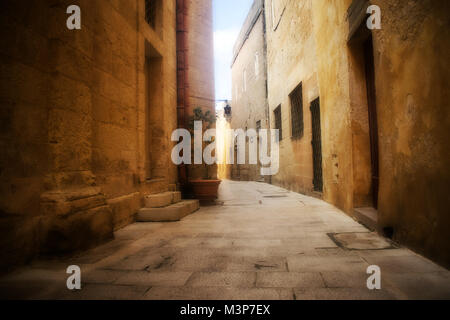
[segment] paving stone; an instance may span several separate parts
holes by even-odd
[[[315,288],[311,289],[294,289],[295,296],[296,300],[389,300],[396,299],[396,297],[393,293],[383,290],[370,290],[366,289],[344,288]]]
[[[367,230],[337,209],[317,199],[291,193],[283,200],[274,198],[262,205],[258,201],[264,197],[256,188],[272,193],[282,189],[268,185],[242,182],[232,183],[225,181],[221,187],[227,201],[236,203],[245,202],[245,206],[219,206],[203,207],[194,215],[189,216],[178,222],[166,223],[137,223],[116,232],[116,240],[82,254],[71,257],[36,261],[29,266],[0,278],[0,299],[185,299],[260,300],[299,299],[450,299],[450,272],[405,248],[373,250],[348,250],[338,247],[326,234],[336,232],[367,232]],[[83,289],[79,292],[71,292],[65,287],[67,278],[66,267],[72,264],[81,264]],[[366,286],[368,265],[381,266],[382,291],[369,291]],[[373,239],[378,240],[378,235],[373,234]]]
[[[69,265],[68,265],[63,268],[52,269],[32,268],[23,268],[16,271],[0,278],[0,284],[30,283],[31,282],[40,282],[47,283],[64,281],[67,277],[66,270]]]
[[[155,272],[140,271],[136,272],[128,272],[119,277],[114,283],[115,284],[123,285],[150,286],[166,286],[164,287],[182,286],[186,284],[187,280],[191,277],[192,273],[190,272]]]
[[[247,288],[254,287],[256,279],[256,272],[242,272],[238,273],[222,272],[199,272],[193,274],[186,285],[194,287],[243,287]]]
[[[360,251],[350,251],[338,247],[334,248],[315,248],[314,250],[306,251],[305,254],[309,255],[313,255],[325,257],[330,256],[345,256],[360,257],[359,252]]]
[[[165,268],[169,265],[173,264],[173,256],[169,254],[157,254],[146,256],[137,254],[137,255],[129,256],[118,262],[113,264],[106,267],[106,269],[130,271],[156,270],[160,269]]]
[[[125,271],[109,270],[101,269],[97,269],[84,274],[82,271],[82,274],[81,279],[83,284],[111,284],[126,273]]]
[[[216,238],[203,238],[197,237],[195,238],[176,238],[169,242],[166,246],[172,246],[185,248],[188,247],[198,247],[219,248],[232,247],[232,242],[230,239]]]
[[[293,294],[292,289],[283,289],[263,288],[245,289],[239,288],[235,291],[230,290],[228,298],[230,300],[255,300],[259,301],[270,300],[293,300]]]
[[[321,274],[325,283],[326,287],[331,288],[356,288],[367,289],[367,280],[370,276],[364,271],[360,271],[358,272],[321,272]]]
[[[288,272],[261,272],[257,274],[256,287],[275,288],[317,288],[324,287],[324,283],[320,274],[318,273],[310,273]]]
[[[338,271],[355,271],[359,272],[367,270],[368,264],[360,258],[355,256],[321,256],[299,255],[300,256],[289,257],[287,258],[289,271],[308,272]]]
[[[390,286],[398,289],[404,294],[403,299],[426,300],[450,300],[450,278],[448,272],[437,272],[435,273],[412,273],[390,274],[382,275],[382,279],[386,279],[385,282],[388,282]]]
[[[145,296],[145,299],[152,300],[228,300],[257,300],[261,301],[268,300],[293,300],[293,293],[291,289],[281,289],[241,288],[217,287],[184,287],[178,288],[156,287],[152,287]]]
[[[289,239],[283,240],[283,245],[291,248],[295,248],[299,250],[302,250],[314,248],[337,248],[337,245],[325,234],[321,234],[313,236],[308,237],[293,239]]]
[[[439,272],[443,272],[447,270],[432,263],[426,259],[421,257],[417,255],[412,255],[410,256],[369,256],[365,257],[365,260],[372,265],[376,265],[380,267],[382,272],[395,273],[416,273]]]
[[[56,299],[63,300],[138,300],[143,299],[145,294],[149,289],[149,287],[143,286],[130,286],[98,284],[87,284],[89,285],[83,286],[81,290],[70,291],[66,290],[59,293]]]
[[[332,234],[332,236],[339,244],[347,249],[362,250],[370,250],[389,249],[393,249],[393,244],[389,241],[381,237],[375,233],[363,232],[348,232],[346,233],[342,233]]]
[[[282,257],[267,257],[253,256],[255,257],[243,256],[239,257],[233,256],[228,256],[223,262],[224,265],[222,269],[225,271],[239,271],[243,272],[250,271],[269,272],[278,271],[288,271],[287,266],[286,259]]]
[[[115,240],[101,246],[88,251],[87,252],[74,257],[70,259],[72,264],[78,265],[87,264],[93,264],[99,261],[108,257],[118,251],[126,247],[133,242],[130,240],[124,240]]]
[[[154,223],[150,222],[148,223],[142,222],[144,223],[136,223],[117,231],[114,233],[115,239],[126,240],[136,240],[141,238],[148,234],[154,232],[162,227],[164,223]]]
[[[352,251],[356,254],[361,257],[370,259],[370,257],[386,257],[407,256],[412,256],[417,255],[411,251],[407,249],[401,248],[397,248],[399,249],[383,250],[362,250]]]
[[[25,282],[7,283],[0,283],[0,300],[27,300],[46,299],[49,295],[52,299],[58,296],[54,294],[53,295],[53,291],[59,291],[64,289],[66,285],[65,280],[63,283],[55,284],[57,283],[40,282],[36,280],[32,282]],[[48,294],[50,291],[50,295]]]
[[[153,300],[227,300],[229,295],[226,288],[214,287],[180,287],[176,288],[172,287],[153,287],[145,294],[144,299]]]

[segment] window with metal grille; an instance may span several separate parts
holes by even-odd
[[[320,110],[320,99],[318,98],[312,102],[310,108],[311,112],[312,126],[312,136],[313,158],[313,172],[314,178],[313,180],[314,190],[319,192],[323,192],[323,182],[322,159],[322,146],[321,133]]]
[[[303,101],[302,86],[301,82],[292,92],[289,96],[290,96],[291,106],[291,112],[292,134],[292,139],[298,139],[302,137],[304,132],[303,111]]]
[[[148,24],[154,29],[156,28],[156,21],[157,9],[157,5],[156,0],[145,0],[145,18]]]
[[[279,140],[281,141],[283,136],[282,135],[282,124],[281,109],[281,105],[279,105],[274,111],[275,129],[278,129],[279,131]]]

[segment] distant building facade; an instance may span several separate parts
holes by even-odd
[[[233,49],[232,76],[232,89],[233,103],[231,123],[231,129],[241,129],[245,130],[252,129],[256,130],[269,128],[268,116],[267,93],[267,82],[265,26],[264,1],[260,0],[255,0],[252,6]],[[247,148],[247,160],[246,164],[237,164],[236,160],[232,166],[231,173],[232,179],[246,181],[253,181],[265,179],[260,175],[260,165],[248,165],[248,145]]]

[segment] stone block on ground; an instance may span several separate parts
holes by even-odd
[[[174,197],[172,192],[166,192],[164,193],[154,194],[146,196],[145,199],[145,207],[148,208],[159,208],[168,206],[172,204],[173,200]]]
[[[178,203],[182,200],[182,197],[181,192],[177,191],[173,191],[175,192],[172,192],[172,202],[173,204]]]
[[[185,200],[165,207],[159,208],[144,208],[140,210],[137,216],[137,222],[163,222],[178,221],[199,209],[199,200]]]

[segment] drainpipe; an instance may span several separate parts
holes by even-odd
[[[270,112],[270,108],[268,98],[268,65],[267,58],[268,60],[267,53],[267,31],[266,14],[266,10],[265,3],[263,0],[262,4],[262,8],[263,30],[263,44],[264,66],[265,84],[266,104],[266,111],[267,129],[270,129],[271,125],[270,116],[271,116]],[[264,179],[270,184],[272,184],[272,175],[270,175],[268,179]]]
[[[176,31],[177,37],[176,41],[177,51],[177,112],[178,128],[187,128],[187,124],[189,105],[189,83],[188,70],[189,66],[188,61],[188,20],[189,0],[176,0],[176,23],[177,27]],[[188,182],[187,167],[185,164],[180,165],[178,170],[179,174],[179,180],[183,190]]]

